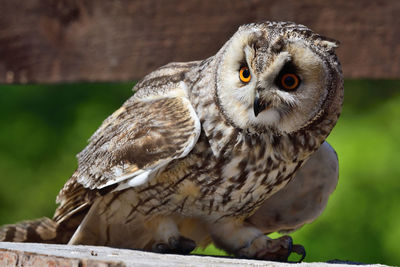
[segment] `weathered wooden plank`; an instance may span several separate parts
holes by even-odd
[[[213,55],[237,28],[239,24],[265,20],[289,20],[304,24],[318,32],[341,41],[341,46],[338,51],[346,77],[400,78],[400,1],[394,0],[365,1],[361,0],[338,0],[334,1],[314,0],[297,1],[293,0],[258,0],[242,1],[220,0],[175,0],[163,1],[151,0],[141,1],[119,0],[0,0],[0,83],[102,81],[133,80],[138,79],[155,68],[172,61],[184,61],[200,59]]]
[[[81,246],[55,245],[32,243],[18,243],[0,242],[0,266],[5,267],[28,266],[36,267],[49,266],[88,266],[99,267],[124,266],[128,267],[139,266],[153,267],[154,266],[173,266],[180,267],[189,266],[198,267],[202,266],[213,267],[232,267],[236,266],[259,267],[291,267],[295,265],[289,263],[285,263],[217,257],[189,255],[185,256],[170,254],[161,254],[132,250],[95,246]],[[312,263],[295,264],[300,267],[315,267],[319,266],[326,267],[342,267],[351,266],[346,264]],[[387,265],[369,265],[369,266],[383,267]]]

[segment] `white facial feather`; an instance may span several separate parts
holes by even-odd
[[[251,48],[247,45],[251,36],[254,31],[250,33],[237,32],[227,44],[226,49],[224,52],[224,60],[220,62],[220,65],[217,72],[218,74],[217,79],[222,89],[218,91],[218,96],[221,100],[220,102],[223,106],[227,103],[229,103],[230,109],[224,109],[228,114],[229,117],[236,117],[236,122],[239,127],[247,128],[248,120],[247,113],[250,108],[251,110],[254,97],[256,81],[252,79],[246,86],[239,80],[239,69],[244,61],[248,64],[249,60],[254,57],[254,53]],[[251,75],[254,75],[251,69],[250,70]]]
[[[271,48],[265,49],[261,52],[257,52],[253,42],[259,38],[266,38],[255,29],[247,31],[245,30],[237,32],[221,50],[221,58],[217,71],[217,94],[223,111],[230,121],[240,128],[248,130],[273,127],[281,132],[293,132],[307,124],[318,112],[327,94],[324,82],[327,70],[319,56],[309,46],[304,40],[296,36],[278,45],[282,51],[275,51]],[[284,90],[277,85],[277,78],[287,64],[293,64],[301,81],[299,86],[295,91]],[[244,61],[250,69],[251,79],[247,84],[240,81],[239,70]],[[256,95],[269,105],[255,117],[253,106]],[[265,53],[260,56],[263,60],[268,59],[263,68],[254,69],[257,65],[257,53]],[[269,40],[271,47],[276,42],[282,42],[277,36],[277,40]]]

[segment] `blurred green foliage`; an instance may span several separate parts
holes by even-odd
[[[374,80],[345,80],[345,103],[341,118],[328,139],[339,155],[340,167],[340,177],[337,189],[332,196],[324,213],[313,223],[305,226],[293,234],[294,241],[304,245],[308,253],[305,261],[324,261],[336,258],[369,263],[381,263],[395,265],[400,263],[400,191],[400,157],[396,155],[400,150],[400,81]],[[12,223],[21,220],[45,216],[51,217],[55,207],[54,200],[59,190],[77,166],[75,156],[85,145],[87,140],[105,118],[121,105],[131,94],[133,83],[101,84],[28,85],[0,85],[0,194],[0,224]],[[222,254],[213,247],[208,247],[205,253]]]

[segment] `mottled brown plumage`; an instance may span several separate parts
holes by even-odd
[[[338,169],[325,172],[313,172],[329,178],[300,179],[310,191],[289,186],[282,190],[297,173],[305,173],[316,166],[302,167],[324,141],[336,122],[340,113],[343,95],[342,71],[333,50],[337,46],[336,42],[314,33],[304,26],[291,23],[264,23],[243,25],[216,55],[205,60],[186,63],[171,63],[151,73],[135,86],[136,93],[105,121],[90,139],[90,143],[78,156],[78,168],[58,195],[59,206],[52,221],[46,218],[42,223],[50,226],[40,231],[57,233],[46,237],[44,241],[113,246],[167,252],[189,253],[197,245],[205,245],[212,241],[221,248],[238,256],[263,259],[286,260],[292,249],[291,239],[287,237],[275,240],[270,239],[261,232],[295,229],[316,218],[326,205],[326,200],[336,184]],[[317,169],[338,163],[327,143],[315,154],[313,162],[322,162]],[[0,240],[26,241],[30,238],[16,240],[14,233],[24,232],[27,223],[14,226],[7,226],[0,231]],[[304,200],[304,192],[322,195],[315,203],[307,198],[307,205],[295,204]],[[239,73],[245,66],[249,80],[243,80]],[[289,214],[288,206],[297,207],[298,213]],[[293,251],[301,251],[301,247],[295,245]],[[297,79],[298,85],[291,87]]]

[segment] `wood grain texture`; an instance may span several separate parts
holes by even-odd
[[[332,1],[314,0],[297,1],[293,0],[257,0],[245,1],[211,0],[164,1],[94,0],[0,0],[0,83],[44,83],[90,81],[109,81],[136,80],[158,67],[172,61],[187,61],[201,59],[213,55],[241,24],[266,20],[288,20],[304,24],[319,33],[341,41],[338,54],[343,66],[344,73],[347,78],[400,78],[400,2],[393,0],[368,1],[358,0],[353,1],[343,0]]]
[[[320,266],[327,267],[340,267],[353,266],[339,260],[337,264],[323,263],[320,262],[310,263],[305,262],[298,264],[276,262],[256,260],[238,259],[223,257],[215,257],[190,255],[160,254],[135,250],[119,249],[97,246],[84,246],[54,245],[31,243],[16,243],[0,242],[0,266],[5,267],[30,266],[34,267],[49,266],[68,266],[119,267],[128,267],[141,266],[146,267],[159,266],[163,267],[170,266],[175,266],[180,267],[189,266],[198,267],[202,266],[213,267],[232,267],[237,266],[260,267],[290,267],[294,266],[303,267],[316,267]],[[386,265],[374,264],[368,266],[375,267],[385,267]]]

